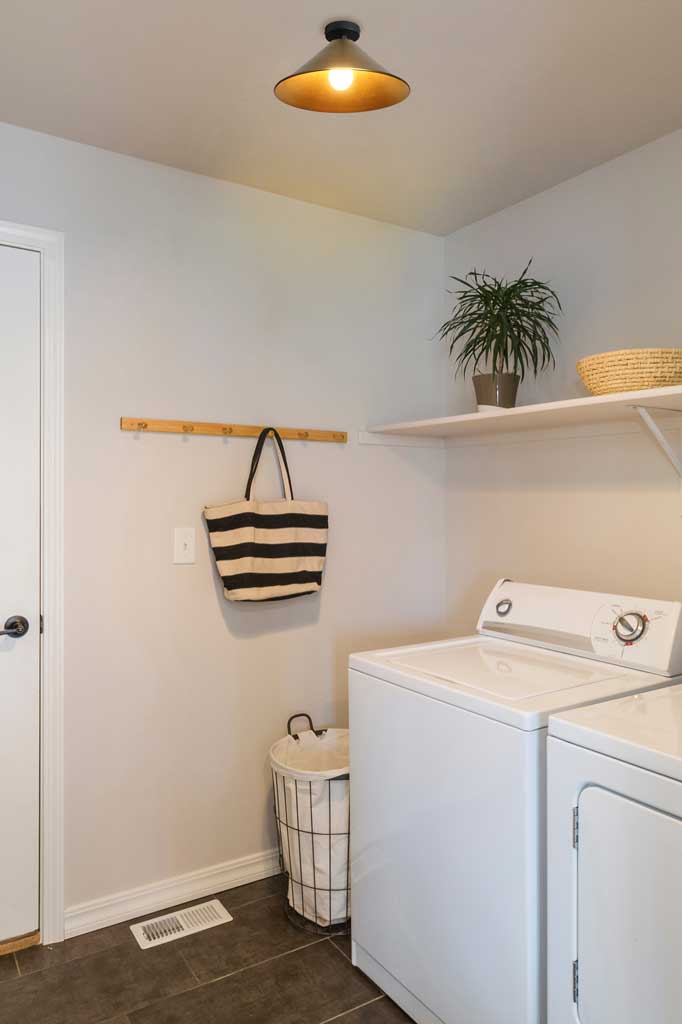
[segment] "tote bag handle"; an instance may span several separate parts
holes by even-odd
[[[245,492],[245,499],[250,500],[251,489],[258,467],[263,448],[269,434],[271,433],[276,446],[285,498],[293,501],[293,492],[290,474],[285,451],[282,440],[277,430],[272,427],[264,427],[259,436],[255,448]]]

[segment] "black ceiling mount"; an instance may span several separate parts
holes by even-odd
[[[338,39],[346,38],[355,42],[360,38],[360,27],[356,22],[339,20],[331,22],[325,26],[325,36],[328,42]]]

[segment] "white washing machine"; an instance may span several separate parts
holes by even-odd
[[[482,609],[475,637],[354,655],[350,658],[353,960],[420,1024],[539,1024],[546,1019],[545,952],[545,768],[547,723],[550,713],[669,684],[669,675],[682,670],[681,605],[528,585],[502,580],[497,583]]]
[[[682,1019],[682,686],[675,686],[552,717],[549,724],[548,773],[549,1021],[554,1024],[678,1024]]]

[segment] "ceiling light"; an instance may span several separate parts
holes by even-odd
[[[394,105],[406,99],[411,90],[407,82],[386,70],[371,59],[356,43],[360,35],[359,25],[349,21],[333,21],[326,26],[324,34],[329,44],[294,73],[282,79],[274,88],[275,95],[283,102],[296,107],[319,112],[350,113],[374,110]]]

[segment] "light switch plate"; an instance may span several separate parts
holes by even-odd
[[[174,531],[174,556],[173,560],[174,564],[194,564],[196,561],[196,532],[194,527],[176,527]]]

